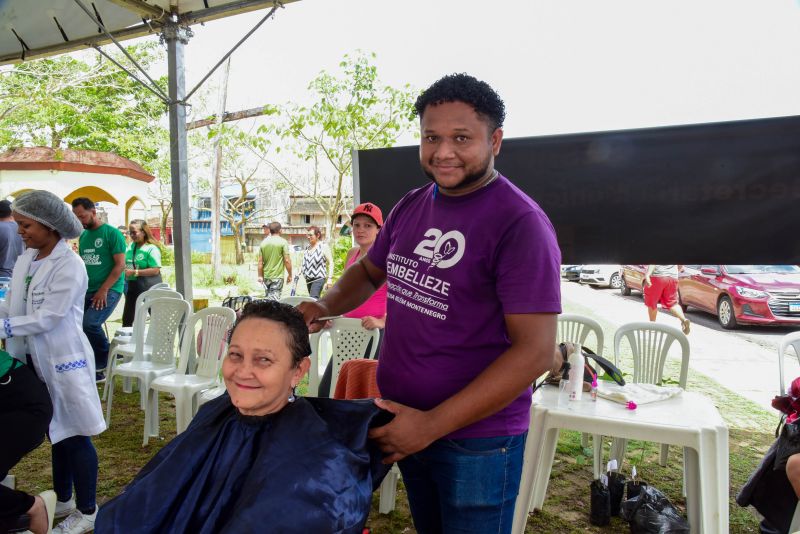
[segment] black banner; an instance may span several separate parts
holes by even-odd
[[[542,206],[556,228],[564,263],[744,264],[800,264],[800,117],[781,118],[607,132],[505,139],[495,167]],[[429,183],[419,167],[418,146],[359,151],[354,167],[356,202],[375,202],[386,212],[409,190]],[[502,206],[498,206],[497,217],[503,217]]]

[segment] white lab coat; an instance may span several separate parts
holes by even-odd
[[[0,304],[0,338],[6,338],[6,350],[15,358],[26,361],[26,350],[30,353],[38,376],[47,386],[53,406],[53,415],[49,428],[51,444],[76,435],[90,436],[99,434],[106,428],[95,380],[95,366],[92,348],[82,329],[83,309],[88,280],[83,260],[61,239],[49,256],[44,259],[30,282],[26,304],[23,298],[26,277],[31,263],[39,252],[35,249],[28,249],[19,257],[14,266],[10,288],[5,301]],[[12,337],[7,337],[6,324],[11,328]]]

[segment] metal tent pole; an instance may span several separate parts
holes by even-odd
[[[173,234],[176,282],[176,288],[188,302],[192,302],[192,280],[189,218],[190,214],[188,187],[187,148],[185,96],[185,71],[184,48],[192,34],[188,27],[182,27],[172,19],[163,26],[163,38],[167,44],[168,76],[171,180],[173,204]]]

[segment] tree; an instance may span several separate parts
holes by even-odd
[[[53,148],[87,149],[112,152],[137,162],[152,173],[152,166],[158,159],[165,129],[159,122],[167,109],[158,97],[129,77],[125,72],[102,56],[96,54],[82,59],[76,56],[68,55],[22,63],[0,72],[0,147],[7,148],[18,146],[47,146]],[[163,53],[156,43],[143,43],[126,48],[144,69],[163,60]],[[123,65],[128,61],[119,53],[113,57]],[[157,81],[162,88],[166,88],[166,78]]]
[[[376,57],[359,51],[355,56],[346,55],[339,65],[340,71],[336,76],[323,71],[308,86],[314,104],[309,107],[291,103],[281,107],[264,106],[265,114],[275,121],[259,127],[255,136],[240,135],[293,191],[314,198],[325,215],[327,236],[333,236],[337,218],[345,205],[345,197],[352,193],[350,188],[352,173],[352,151],[393,146],[400,136],[412,130],[412,111],[415,94],[407,84],[400,90],[380,83],[376,67],[369,62]],[[279,160],[282,146],[289,146],[292,153],[309,164],[310,174],[307,180],[288,170]]]
[[[257,202],[256,198],[266,198],[268,190],[275,189],[266,173],[261,168],[262,162],[252,156],[240,140],[240,132],[237,128],[220,124],[218,128],[211,129],[206,136],[193,136],[193,144],[196,151],[206,155],[206,159],[203,163],[203,169],[210,169],[219,160],[221,167],[218,189],[222,192],[219,205],[219,214],[230,226],[234,237],[236,252],[236,263],[241,265],[244,261],[243,249],[244,245],[245,229],[252,221],[268,214],[275,216]],[[214,193],[213,179],[201,179],[196,181],[199,190],[210,195]],[[211,147],[218,147],[222,159],[218,160]],[[202,176],[210,176],[206,171],[198,173]]]

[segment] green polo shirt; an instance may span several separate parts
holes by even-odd
[[[79,253],[86,267],[88,278],[88,287],[87,292],[91,293],[96,292],[108,277],[114,266],[113,255],[118,254],[125,254],[126,250],[125,240],[121,232],[116,228],[108,224],[102,224],[95,230],[84,230],[79,239]],[[124,283],[123,276],[121,275],[109,289],[119,293],[123,293]]]
[[[277,235],[271,235],[262,240],[259,248],[263,263],[264,279],[273,279],[282,278],[284,273],[284,257],[289,255],[289,251],[288,242],[283,238]]]

